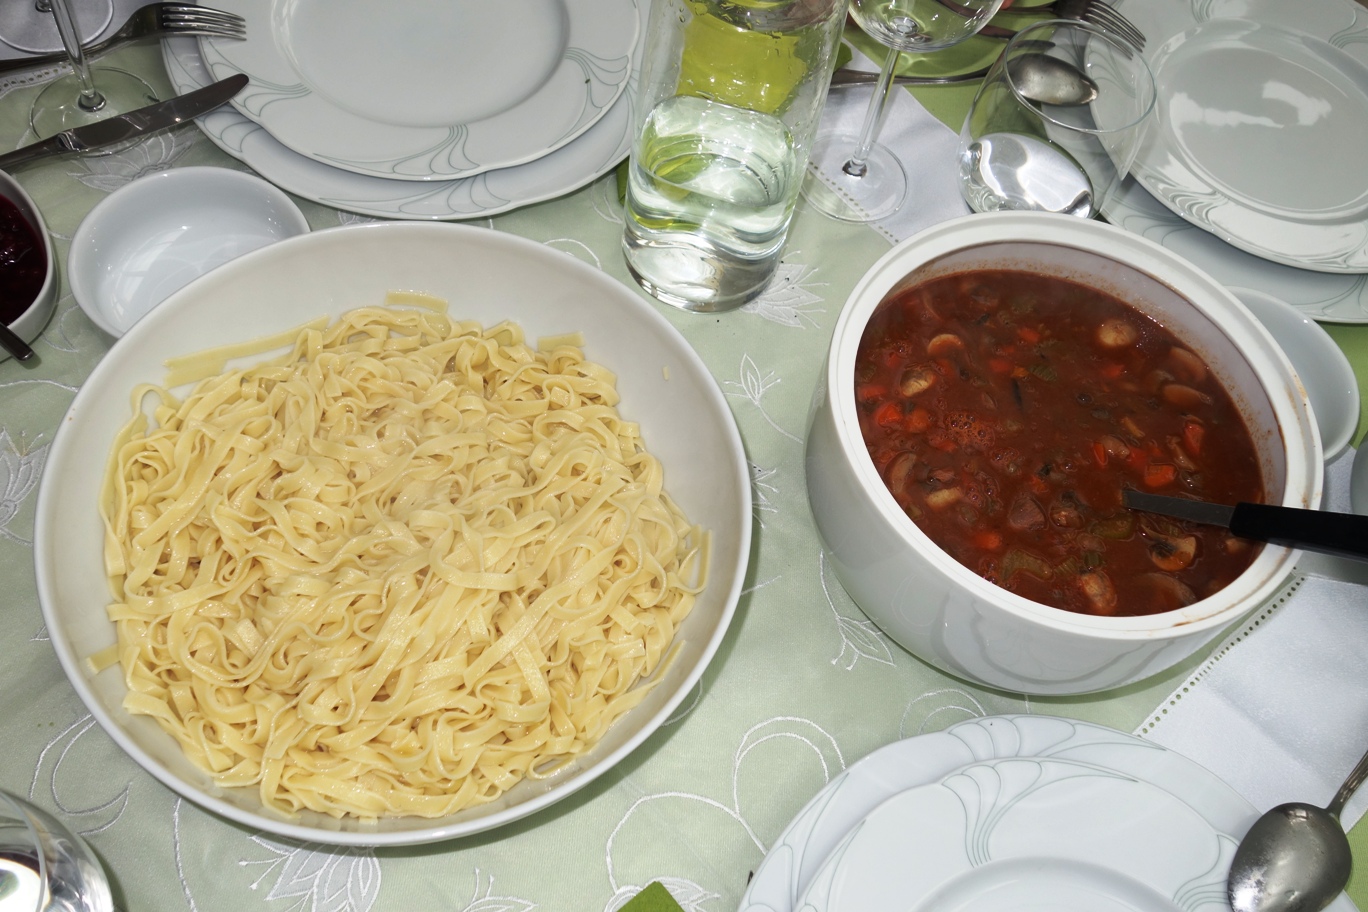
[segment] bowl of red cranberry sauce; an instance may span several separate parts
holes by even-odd
[[[18,182],[7,173],[0,171],[0,320],[25,343],[32,343],[47,325],[56,307],[58,282],[55,258],[46,225],[34,201]],[[0,361],[11,356],[0,347]]]
[[[1230,292],[1193,265],[1154,243],[1102,223],[1035,213],[992,213],[946,222],[897,245],[856,285],[838,320],[811,417],[805,457],[809,498],[829,564],[854,602],[894,640],[922,660],[961,678],[1014,692],[1068,694],[1101,691],[1141,680],[1175,666],[1266,601],[1290,574],[1297,552],[1237,538],[1226,530],[1130,510],[1121,501],[1127,488],[1227,504],[1249,501],[1315,508],[1320,502],[1324,466],[1314,420],[1292,366],[1267,330]]]

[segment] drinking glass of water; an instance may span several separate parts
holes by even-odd
[[[1126,41],[1088,23],[1056,20],[1037,23],[1020,31],[1008,43],[980,87],[962,129],[959,142],[958,172],[962,195],[974,211],[1019,210],[1053,211],[1087,218],[1096,216],[1126,177],[1138,151],[1155,104],[1155,84],[1150,69],[1138,51]],[[1091,81],[1097,94],[1089,100],[1044,101],[1032,96],[1028,80],[1043,70],[1041,57],[1050,57],[1064,65],[1047,64],[1054,75],[1071,73]]]
[[[624,253],[631,276],[649,293],[663,302],[694,312],[730,310],[761,294],[777,269],[827,90],[847,0],[653,0],[644,49],[643,70],[635,101],[635,126],[625,205]]]
[[[0,790],[0,912],[110,912],[114,908],[107,880],[102,867],[83,840],[50,814],[23,800]]]

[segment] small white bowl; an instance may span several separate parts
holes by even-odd
[[[1318,323],[1286,302],[1257,290],[1232,287],[1231,291],[1269,330],[1287,355],[1302,383],[1316,421],[1326,462],[1331,461],[1349,445],[1359,418],[1360,396],[1356,377],[1348,360],[1338,345]]]
[[[28,220],[35,233],[47,262],[45,279],[36,297],[19,316],[8,324],[10,329],[26,343],[32,343],[45,327],[55,310],[58,285],[56,265],[51,242],[45,222],[38,208],[32,199],[17,181],[7,173],[0,171],[0,195],[11,201]],[[11,356],[0,347],[0,362]]]
[[[138,179],[109,195],[90,211],[73,237],[68,260],[68,278],[77,303],[97,326],[117,338],[159,303],[192,280],[241,255],[280,240],[310,231],[306,219],[288,195],[273,185],[248,173],[217,167],[188,167],[159,172]]]

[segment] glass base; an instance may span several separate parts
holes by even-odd
[[[88,109],[81,104],[81,83],[74,74],[61,77],[48,84],[34,102],[30,115],[30,124],[38,139],[44,139],[68,129],[92,123],[148,105],[158,100],[154,91],[146,82],[126,71],[105,67],[91,67],[91,76],[94,84],[104,101],[97,109]]]
[[[859,137],[853,134],[835,134],[818,137],[811,152],[807,174],[802,187],[802,195],[812,207],[832,218],[850,222],[870,222],[886,218],[899,210],[906,199],[908,187],[907,175],[897,157],[885,145],[874,143],[861,171],[851,167],[850,158],[859,143]]]

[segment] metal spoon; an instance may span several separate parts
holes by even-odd
[[[1060,105],[1085,105],[1097,97],[1098,90],[1096,83],[1085,74],[1066,62],[1044,54],[1027,53],[1013,59],[1011,76],[1023,95],[1037,102]],[[989,71],[985,69],[947,76],[894,76],[894,84],[931,86],[967,82],[980,79]],[[873,85],[877,80],[878,74],[843,69],[834,73],[831,82],[832,87],[856,85]]]
[[[1335,899],[1348,883],[1352,862],[1351,850],[1338,816],[1349,798],[1368,775],[1368,754],[1363,756],[1325,809],[1297,802],[1280,805],[1264,813],[1244,836],[1235,853],[1227,883],[1227,896],[1235,912],[1318,912]]]

